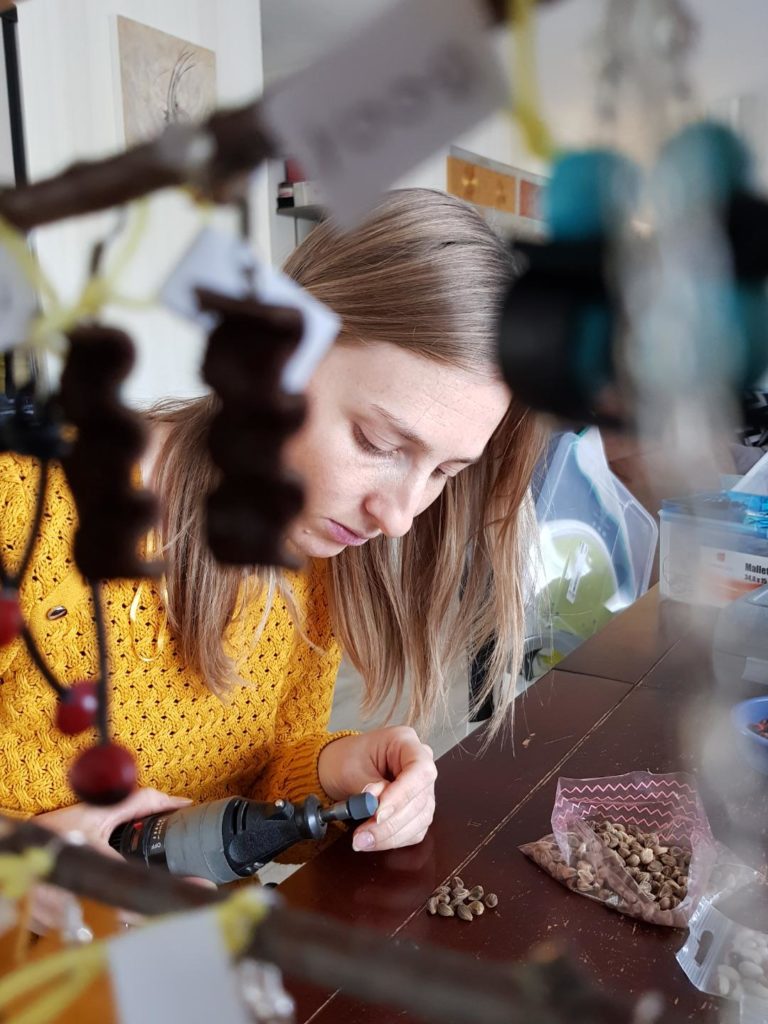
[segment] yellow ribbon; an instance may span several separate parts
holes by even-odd
[[[49,337],[64,333],[83,320],[95,318],[107,304],[113,304],[139,308],[150,305],[148,301],[129,298],[118,293],[116,283],[136,253],[147,227],[149,212],[149,201],[145,198],[134,204],[122,246],[111,261],[111,265],[105,273],[96,275],[86,282],[78,298],[72,306],[64,306],[57,299],[50,310],[39,317],[33,324],[29,333],[29,341],[34,346],[45,345]]]
[[[264,891],[254,886],[240,889],[215,909],[225,946],[232,957],[237,958],[245,952],[252,939],[254,932],[270,912],[270,901]]]
[[[28,849],[20,853],[0,853],[0,894],[8,900],[15,902],[22,898],[34,884],[47,877],[55,866],[55,854],[49,849],[41,847]]]
[[[105,274],[98,274],[87,281],[75,303],[70,306],[64,304],[21,233],[5,219],[0,216],[0,242],[13,257],[33,287],[45,300],[47,309],[31,322],[26,343],[34,348],[50,348],[57,351],[61,348],[57,339],[81,320],[96,317],[107,304],[138,308],[150,306],[149,301],[123,296],[117,290],[117,281],[135,255],[147,228],[149,213],[149,201],[143,198],[133,205],[123,243]]]
[[[107,963],[107,947],[105,942],[101,941],[85,946],[61,951],[41,960],[32,962],[14,971],[0,980],[0,1012],[6,1024],[46,1024],[61,1015],[103,971]],[[40,993],[24,1009],[12,1015],[5,1014],[9,1005],[34,992]]]
[[[534,26],[534,11],[536,0],[508,0],[508,16],[511,23],[513,44],[512,63],[513,92],[511,113],[517,120],[527,147],[535,156],[548,161],[552,159],[555,149],[553,138],[541,112],[536,71],[536,52]]]
[[[0,979],[0,1018],[7,1024],[47,1024],[63,1013],[108,966],[108,940],[102,940],[85,946],[61,951],[41,960],[29,963]],[[225,947],[234,960],[244,953],[252,938],[255,930],[270,911],[270,901],[264,893],[254,887],[240,890],[213,909]],[[7,1013],[8,1005],[37,993],[23,1009],[12,1015]],[[34,850],[28,852],[37,854],[45,851]]]
[[[8,853],[0,854],[0,896],[14,903],[23,902],[17,926],[17,932],[13,956],[14,962],[20,963],[27,953],[31,937],[28,927],[30,912],[29,894],[36,883],[46,878],[52,870],[55,862],[55,855],[52,848],[59,840],[53,839],[50,847],[31,848],[20,853]]]

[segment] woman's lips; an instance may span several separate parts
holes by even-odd
[[[371,537],[361,535],[351,530],[342,524],[335,521],[329,518],[328,525],[329,532],[335,541],[344,545],[359,546],[367,542]]]

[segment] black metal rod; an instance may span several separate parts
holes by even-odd
[[[15,182],[17,186],[26,185],[28,181],[21,87],[17,39],[18,12],[13,6],[1,14],[3,42],[6,74],[6,82]]]

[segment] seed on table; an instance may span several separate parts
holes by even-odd
[[[471,888],[469,892],[469,898],[473,900],[478,900],[482,898],[484,894],[484,888],[480,885],[476,885]]]
[[[435,891],[435,895],[446,894],[450,894],[450,887],[447,885],[440,885]]]
[[[437,911],[438,915],[445,917],[455,916],[455,912],[453,908],[449,905],[445,903],[440,903],[437,907]]]
[[[451,890],[451,895],[453,899],[462,900],[466,899],[469,894],[469,890],[464,887],[458,887]]]
[[[436,896],[432,896],[428,901],[427,906],[428,913],[431,915],[435,915],[437,913],[438,905],[438,901]]]
[[[437,902],[440,904],[446,904],[450,903],[450,895],[447,893],[440,893],[437,897]]]
[[[454,876],[452,880],[451,885],[453,889],[460,889],[465,887],[462,879],[458,876]]]
[[[485,896],[483,901],[486,907],[493,909],[498,906],[498,896],[494,893],[489,893],[485,895]]]
[[[475,916],[479,916],[483,914],[485,908],[482,902],[476,900],[469,904],[469,909]]]
[[[467,905],[462,903],[456,909],[456,913],[459,918],[465,921],[472,921],[475,916],[472,911]]]

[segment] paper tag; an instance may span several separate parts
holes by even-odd
[[[114,998],[118,1019],[123,1024],[167,1024],[171,1021],[183,1021],[187,1024],[209,1024],[212,1020],[231,1024],[249,1024],[249,1016],[239,995],[237,978],[224,945],[215,911],[204,910],[178,915],[156,924],[151,924],[109,942],[108,953]]]
[[[164,305],[180,315],[197,323],[206,331],[212,330],[217,321],[217,316],[199,309],[195,289],[204,288],[235,298],[243,298],[253,291],[262,302],[299,309],[304,319],[304,331],[298,348],[284,368],[281,385],[288,393],[298,393],[305,388],[315,368],[337,337],[341,327],[340,317],[284,274],[260,262],[247,244],[226,232],[206,226],[198,235],[164,284],[159,297]]]
[[[262,112],[269,130],[277,139],[284,155],[295,157],[311,179],[320,182],[331,210],[341,226],[351,227],[362,218],[385,188],[416,164],[487,116],[507,99],[508,87],[499,67],[479,0],[402,0],[304,71],[287,78],[262,99]]]
[[[0,351],[6,351],[26,341],[30,320],[37,312],[39,307],[36,293],[29,280],[19,266],[16,260],[6,247],[0,244]]]

